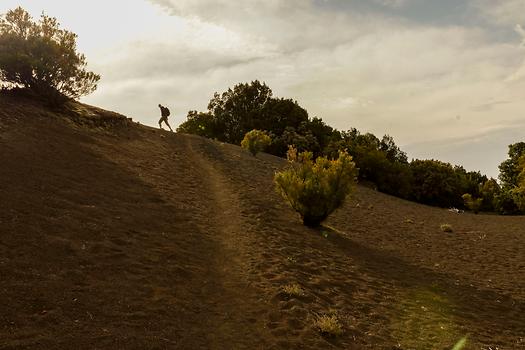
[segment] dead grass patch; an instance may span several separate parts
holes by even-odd
[[[302,288],[299,284],[295,283],[294,283],[283,286],[283,288],[282,288],[285,293],[291,296],[304,296],[305,294],[304,290]]]

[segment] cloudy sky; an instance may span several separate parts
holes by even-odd
[[[172,110],[172,125],[182,123],[189,109],[204,110],[214,91],[220,92],[238,83],[258,79],[267,83],[278,97],[293,97],[314,116],[320,117],[332,126],[344,130],[353,127],[378,135],[390,134],[411,158],[433,158],[464,165],[468,170],[479,170],[491,176],[497,176],[497,165],[506,158],[507,144],[525,140],[525,0],[190,0],[1,0],[0,13],[20,5],[37,17],[42,11],[59,19],[63,27],[77,33],[79,50],[87,55],[91,70],[103,75],[98,91],[82,101],[122,113],[145,124],[154,125],[158,119],[157,103],[167,104]]]

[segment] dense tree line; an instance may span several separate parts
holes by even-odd
[[[509,159],[503,162],[500,167],[501,173],[500,178],[502,186],[494,179],[490,179],[478,172],[467,171],[462,167],[435,160],[408,160],[406,153],[399,148],[391,136],[385,135],[381,139],[370,133],[361,134],[355,127],[347,131],[339,131],[327,125],[319,117],[310,118],[306,110],[293,100],[273,97],[271,89],[263,82],[241,83],[221,94],[215,93],[209,104],[206,112],[190,111],[186,121],[178,127],[179,132],[195,134],[239,145],[245,134],[255,129],[264,131],[273,138],[267,152],[284,158],[290,144],[300,151],[311,151],[315,157],[320,156],[336,157],[344,149],[352,158],[359,170],[358,177],[360,182],[374,187],[383,192],[428,205],[488,211],[495,211],[505,214],[516,214],[523,213],[525,204],[525,143],[512,144],[509,149]]]

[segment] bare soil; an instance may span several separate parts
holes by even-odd
[[[468,336],[467,349],[525,349],[525,218],[488,215],[458,214],[401,200],[360,186],[349,201],[319,229],[308,229],[274,191],[272,175],[286,164],[284,160],[262,153],[255,157],[233,145],[141,126],[120,115],[77,103],[62,111],[51,111],[36,102],[0,95],[0,349],[433,349],[451,349],[459,339]],[[320,315],[336,315],[343,327],[343,334],[334,338],[320,333],[313,324]],[[297,283],[305,294],[291,297],[282,290],[284,286]],[[452,224],[453,233],[442,233],[440,224]]]

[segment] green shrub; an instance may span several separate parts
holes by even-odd
[[[478,213],[481,207],[483,202],[483,198],[475,198],[470,194],[467,193],[462,196],[463,199],[466,207],[470,210],[472,211],[476,214]]]
[[[319,157],[313,162],[311,152],[297,153],[296,149],[291,147],[288,152],[289,165],[287,169],[276,174],[274,178],[277,190],[301,216],[306,226],[315,227],[320,225],[333,211],[341,206],[347,196],[355,187],[357,171],[351,157],[344,151],[340,151],[338,159],[332,160],[323,157]]]
[[[256,156],[256,154],[265,150],[271,142],[271,138],[263,131],[257,130],[252,130],[245,135],[241,143],[241,147],[247,150],[254,156]]]

